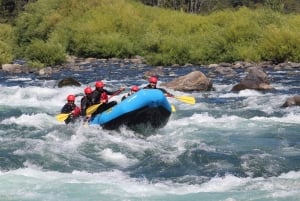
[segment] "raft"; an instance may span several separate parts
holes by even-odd
[[[123,125],[127,126],[131,128],[142,128],[145,126],[157,129],[165,126],[167,123],[171,114],[171,106],[162,91],[157,89],[141,89],[136,93],[128,97],[116,105],[101,113],[95,116],[90,122],[91,125],[96,124],[101,126],[105,129],[111,130],[116,129]]]

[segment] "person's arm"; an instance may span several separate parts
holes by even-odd
[[[81,116],[85,116],[86,115],[87,103],[87,98],[85,97],[84,96],[81,100]]]
[[[91,96],[92,96],[91,101],[92,104],[96,104],[100,103],[100,94],[102,93],[96,90],[94,90]]]
[[[150,89],[151,87],[149,83],[148,86],[147,84],[144,88],[143,86],[143,89]]]
[[[120,93],[126,89],[123,87],[119,88],[118,90],[114,91],[112,91],[104,90],[104,93],[105,91],[107,95],[116,95]]]
[[[156,88],[160,90],[164,93],[165,96],[170,97],[174,97],[174,95],[170,93],[166,90],[162,88]]]

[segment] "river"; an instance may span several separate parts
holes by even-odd
[[[0,73],[0,201],[11,201],[169,201],[251,201],[295,201],[300,199],[300,107],[280,108],[286,98],[300,94],[300,69],[276,71],[270,68],[265,68],[266,73],[271,77],[271,84],[276,90],[264,91],[245,90],[238,92],[231,92],[231,88],[245,76],[244,70],[236,69],[237,75],[234,79],[219,75],[212,79],[214,91],[185,93],[168,89],[168,91],[178,96],[183,95],[196,97],[197,104],[190,105],[169,97],[169,102],[177,108],[172,114],[167,125],[148,136],[144,136],[125,127],[112,131],[105,130],[98,126],[87,127],[80,124],[66,126],[55,119],[65,101],[67,95],[71,93],[80,94],[86,86],[94,86],[95,80],[104,80],[107,88],[113,90],[134,85],[144,86],[148,83],[143,78],[144,72],[151,68],[147,66],[138,68],[128,64],[122,67],[117,63],[104,67],[99,64],[86,64],[79,72],[62,71],[44,80],[33,74],[22,74],[16,75]],[[209,69],[198,66],[164,68],[165,75],[160,77],[160,82],[165,82],[198,69],[205,74],[209,74]],[[73,87],[57,88],[57,82],[63,78],[72,75],[82,83],[82,87]],[[121,100],[121,95],[112,98],[117,101]],[[80,96],[75,100],[79,106]]]

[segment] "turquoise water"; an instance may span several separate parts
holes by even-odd
[[[99,69],[93,65],[94,71],[76,72],[75,77],[83,83],[82,87],[56,88],[57,81],[73,72],[65,72],[46,80],[30,75],[1,75],[0,84],[0,200],[15,201],[38,201],[42,200],[53,201],[85,200],[96,201],[164,201],[209,200],[228,201],[249,200],[254,201],[285,200],[300,200],[300,107],[279,108],[288,97],[300,94],[300,70],[278,71],[266,69],[272,80],[272,85],[276,90],[265,92],[246,90],[236,93],[229,91],[245,74],[240,69],[235,79],[219,76],[212,78],[213,83],[216,90],[211,92],[202,92],[186,93],[168,90],[176,95],[194,96],[198,102],[194,105],[189,105],[169,97],[170,103],[176,107],[167,125],[147,137],[123,127],[116,131],[107,131],[98,126],[86,127],[79,123],[68,127],[55,120],[54,116],[58,114],[69,93],[81,94],[85,86],[93,86],[94,81],[100,77],[107,83],[108,89],[116,89],[121,86],[129,87],[136,84],[141,86],[147,84],[142,75],[146,68],[138,70],[131,67],[112,67]],[[189,68],[166,68],[161,80],[166,81],[194,70],[209,71],[198,67]],[[120,102],[122,95],[113,98]],[[80,98],[75,102],[79,104]]]

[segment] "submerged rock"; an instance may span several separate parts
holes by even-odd
[[[284,107],[295,106],[300,106],[300,96],[298,95],[296,95],[296,96],[288,98],[287,99],[283,105],[280,107],[282,107],[286,108]]]
[[[71,77],[67,77],[63,79],[58,82],[58,87],[61,88],[67,86],[76,86],[80,87],[81,86],[80,82],[78,82],[75,78]]]
[[[270,85],[269,76],[259,67],[251,67],[247,69],[248,71],[248,73],[246,77],[239,83],[232,88],[232,91],[238,91],[247,89],[260,90],[269,90],[274,88]]]

